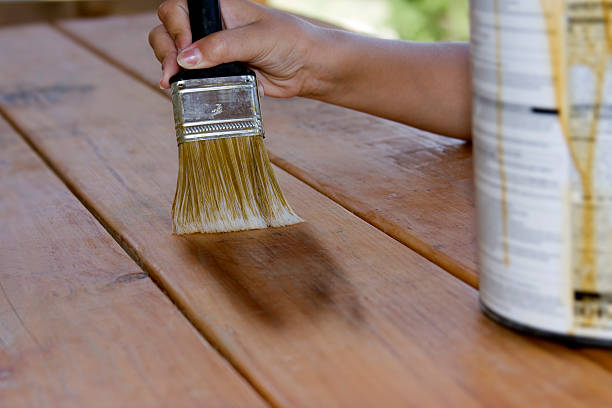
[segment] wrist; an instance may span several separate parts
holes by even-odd
[[[343,30],[326,28],[315,26],[307,39],[309,52],[306,56],[306,62],[304,66],[304,80],[300,91],[299,96],[326,101],[337,92],[348,75],[348,66],[349,62],[342,44],[347,41],[346,34]]]

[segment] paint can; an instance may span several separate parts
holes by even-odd
[[[612,1],[606,0],[471,0],[473,87],[473,127],[481,307],[493,319],[513,328],[574,343],[612,346]]]

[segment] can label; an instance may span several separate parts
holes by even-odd
[[[481,286],[481,301],[494,312],[512,321],[534,328],[560,334],[612,340],[612,0],[472,0],[473,124]]]

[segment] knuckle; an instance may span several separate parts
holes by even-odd
[[[228,44],[227,40],[224,36],[218,35],[212,38],[205,51],[208,56],[212,59],[216,61],[223,61],[227,53],[228,48]]]
[[[172,2],[167,0],[160,4],[160,5],[157,10],[157,14],[160,21],[165,22],[172,13],[174,7],[172,3]]]
[[[151,30],[148,35],[148,41],[150,46],[153,47],[154,45],[155,40],[159,32],[159,27],[161,26],[157,26]]]

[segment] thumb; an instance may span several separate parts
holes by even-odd
[[[258,37],[253,25],[249,25],[242,27],[221,31],[211,34],[187,47],[177,57],[177,61],[180,66],[187,69],[192,69],[207,68],[229,62],[238,61],[247,63],[251,62],[263,53],[263,48],[262,39]]]

